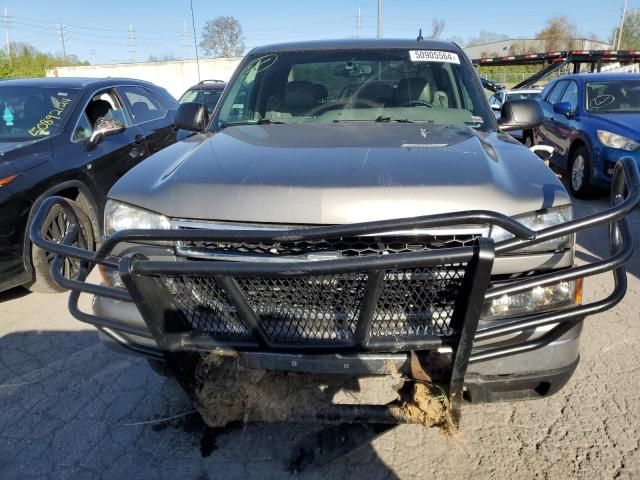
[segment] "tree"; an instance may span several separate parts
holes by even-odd
[[[240,56],[244,53],[245,47],[242,29],[237,19],[230,16],[221,16],[207,22],[202,32],[202,39],[199,45],[207,56],[219,56],[223,57]]]
[[[526,40],[522,39],[517,39],[519,40],[514,40],[510,46],[508,51],[509,55],[522,55],[526,54],[535,53],[536,48],[528,44]]]
[[[625,50],[633,50],[640,49],[640,9],[636,9],[628,12],[625,18],[623,26],[622,37],[620,40],[620,49]],[[617,43],[618,27],[612,33],[611,42],[614,48],[618,47],[613,43]]]
[[[536,38],[542,41],[544,50],[549,51],[573,50],[575,47],[575,40],[578,35],[576,25],[566,15],[550,17],[545,28],[537,34]]]
[[[177,60],[175,56],[170,53],[166,53],[159,56],[153,55],[155,54],[150,54],[147,60],[147,62],[164,62],[173,61]]]
[[[445,26],[445,21],[441,19],[435,19],[435,17],[432,21],[432,29],[431,34],[426,38],[432,39],[438,39],[444,30]]]
[[[0,78],[33,77],[41,77],[46,75],[46,70],[60,66],[89,65],[89,63],[81,61],[74,55],[69,55],[65,58],[59,55],[55,56],[47,53],[40,52],[32,46],[28,44],[20,42],[11,44],[11,54],[9,57],[4,50],[0,50]]]

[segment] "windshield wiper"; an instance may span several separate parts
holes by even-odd
[[[415,122],[406,118],[399,118],[387,116],[379,116],[374,119],[334,119],[333,123],[361,122],[369,122],[382,123],[388,122],[411,123],[415,123]]]
[[[220,129],[231,126],[252,125],[258,125],[281,124],[285,124],[287,122],[274,120],[264,118],[259,120],[251,121],[247,121],[233,122],[223,123],[220,125]]]
[[[409,123],[415,123],[415,122],[406,118],[399,118],[388,116],[380,116],[375,119],[375,122],[379,123],[388,122]]]

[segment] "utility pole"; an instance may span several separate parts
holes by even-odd
[[[189,56],[189,33],[187,27],[186,21],[183,21],[183,43],[184,55],[182,59],[187,60]]]
[[[129,44],[131,56],[131,61],[132,63],[136,63],[136,48],[134,31],[132,22],[131,24],[130,22],[129,29]]]
[[[90,50],[89,52],[91,56],[91,64],[93,65],[95,64],[95,60],[96,50]]]
[[[61,42],[62,47],[63,59],[66,59],[67,54],[66,56],[65,37],[65,33],[64,29],[66,28],[64,26],[61,22],[59,25],[59,30]]]
[[[377,29],[377,38],[382,38],[382,0],[378,0],[378,8]]]
[[[357,12],[357,18],[356,16],[357,21],[356,26],[357,32],[356,37],[359,38],[361,37],[361,28],[362,22],[361,9],[362,8],[358,7]]]
[[[10,58],[11,56],[10,42],[9,35],[9,19],[7,9],[7,7],[4,7],[4,22],[6,38],[6,49],[7,57]]]
[[[614,47],[616,50],[620,49],[622,38],[624,24],[626,13],[627,4],[627,0],[623,0],[623,6],[621,19],[617,37],[617,47],[615,44]]]

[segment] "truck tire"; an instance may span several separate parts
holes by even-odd
[[[24,286],[31,291],[42,293],[55,293],[64,291],[65,289],[56,284],[51,275],[50,269],[54,256],[37,246],[32,244],[31,252],[34,275],[33,282]],[[62,207],[55,205],[44,220],[41,232],[42,236],[51,241],[60,242],[67,230],[67,220]],[[84,247],[90,250],[95,249],[95,240],[91,221],[87,212],[76,202],[68,200],[76,215],[80,224],[81,233],[84,239]],[[79,261],[66,259],[64,263],[65,278],[74,278],[78,276]]]
[[[569,185],[571,193],[577,198],[591,198],[594,194],[594,189],[591,183],[591,162],[589,152],[586,146],[580,146],[573,151],[569,162],[568,175]]]

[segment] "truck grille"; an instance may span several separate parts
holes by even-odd
[[[439,229],[432,229],[420,232],[391,232],[384,235],[347,237],[272,243],[190,242],[178,242],[177,252],[185,257],[242,261],[254,261],[258,259],[287,260],[306,260],[308,256],[320,256],[330,254],[337,258],[373,256],[397,253],[405,253],[446,248],[471,246],[478,237],[488,234],[488,228],[463,226],[459,228]],[[257,226],[249,226],[228,224],[200,223],[189,221],[173,221],[173,229],[213,228],[246,229],[251,228],[255,229],[268,228],[263,225]]]
[[[237,276],[234,279],[267,336],[275,344],[352,344],[359,320],[368,274],[364,272],[297,277]],[[381,291],[373,312],[372,322],[368,334],[370,338],[381,339],[416,338],[452,334],[451,323],[456,303],[465,275],[465,264],[432,267],[385,271]],[[171,304],[170,310],[179,317],[179,322],[195,333],[226,339],[252,338],[252,332],[224,291],[213,277],[178,275],[154,276],[157,285],[167,293],[165,297]]]

